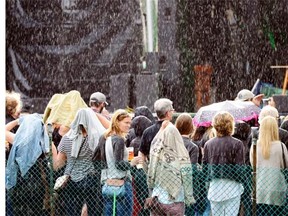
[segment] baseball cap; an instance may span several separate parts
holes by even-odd
[[[105,102],[106,105],[108,105],[107,100],[106,102],[106,97],[103,93],[99,92],[94,92],[96,93],[91,94],[90,98],[90,102],[94,102],[98,103],[96,102],[100,103]]]
[[[247,100],[254,98],[255,95],[249,90],[248,89],[244,89],[240,91],[239,91],[237,95],[236,100],[246,101]]]

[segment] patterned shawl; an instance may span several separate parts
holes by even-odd
[[[148,176],[147,180],[148,188],[154,188],[155,185],[159,185],[168,192],[170,196],[174,199],[178,196],[181,190],[182,185],[184,189],[185,201],[186,204],[190,204],[195,203],[193,195],[192,168],[188,152],[184,145],[183,140],[179,132],[175,126],[171,123],[163,130],[160,130],[153,140],[150,151],[150,161],[148,169]]]

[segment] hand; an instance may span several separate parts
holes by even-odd
[[[144,162],[142,157],[140,156],[136,156],[138,157],[134,157],[130,162],[131,166],[134,166],[138,164],[143,164],[143,162]]]
[[[149,193],[149,197],[153,197],[152,196],[153,189],[151,188],[148,189]]]
[[[263,98],[265,95],[263,94],[258,94],[260,95],[256,95],[252,100],[252,101],[255,105],[259,107]]]
[[[162,122],[161,129],[162,130],[163,130],[169,125],[170,121],[169,120],[165,120]]]
[[[273,97],[268,98],[271,100],[268,101],[268,105],[273,106],[271,107],[276,107],[275,101],[274,101]]]

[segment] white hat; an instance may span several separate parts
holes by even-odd
[[[236,100],[246,101],[247,100],[254,98],[255,95],[249,90],[248,89],[244,89],[240,91],[239,91],[237,95]]]
[[[108,104],[106,100],[106,97],[103,93],[99,92],[97,92],[93,93],[90,97],[90,102],[102,103],[103,101],[107,106]]]

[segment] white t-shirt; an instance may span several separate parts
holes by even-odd
[[[242,185],[242,184],[232,180],[226,179],[215,179],[211,181],[210,184],[208,192],[208,199],[212,201],[218,202],[227,200],[239,196],[243,193],[244,189]]]

